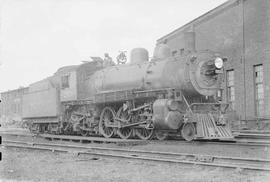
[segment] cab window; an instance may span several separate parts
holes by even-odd
[[[65,75],[61,77],[61,88],[63,89],[71,87],[70,86],[69,82],[70,80],[70,75]]]

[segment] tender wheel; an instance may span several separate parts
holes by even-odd
[[[120,138],[125,139],[127,139],[131,137],[132,133],[132,128],[120,128],[117,130],[117,134],[118,134]],[[123,120],[127,120],[129,121],[130,119],[130,117],[127,111],[127,109],[125,112],[122,106],[118,111],[117,114],[117,118],[119,118]],[[124,124],[128,124],[128,122],[126,123]]]
[[[85,137],[90,135],[90,132],[85,130],[80,129],[82,130],[80,130],[80,135],[85,136]]]
[[[48,133],[48,124],[40,124],[40,133]]]
[[[114,132],[114,129],[111,127],[107,127],[106,124],[107,122],[107,124],[115,122],[114,121],[115,113],[113,109],[109,107],[105,107],[102,112],[100,118],[99,127],[99,131],[105,138],[109,138],[113,136]]]
[[[38,124],[30,124],[29,128],[30,132],[34,134],[38,134],[40,129]]]
[[[63,125],[63,134],[66,135],[70,135],[74,133],[73,131],[72,124],[67,122],[66,121]]]
[[[53,134],[53,127],[51,123],[48,125],[48,132],[49,134]]]
[[[195,138],[196,132],[196,131],[195,127],[193,123],[185,123],[182,128],[181,132],[181,136],[187,141],[191,141]]]
[[[155,131],[155,135],[158,140],[163,140],[167,139],[168,135],[168,133],[166,132],[159,131]]]
[[[49,124],[48,125],[48,133],[51,134],[58,134],[58,125],[54,123],[55,124],[51,123]]]
[[[149,140],[153,137],[154,131],[153,129],[141,128],[137,128],[135,131],[137,136],[141,139],[144,140]]]
[[[40,134],[44,134],[44,129],[45,129],[43,124],[37,124],[38,126],[38,131]]]

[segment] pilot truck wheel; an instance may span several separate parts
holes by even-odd
[[[195,127],[193,123],[185,123],[182,128],[181,131],[181,136],[187,141],[191,141],[195,139],[196,131]]]

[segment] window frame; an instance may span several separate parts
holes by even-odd
[[[62,75],[61,78],[61,89],[62,89],[70,88],[70,74],[64,74],[66,75]]]
[[[235,94],[235,70],[233,69],[228,69],[230,70],[226,70],[226,98],[227,102],[231,105],[232,109],[235,110],[235,97],[236,99]],[[232,80],[229,79],[229,76],[231,72],[232,74]],[[230,82],[231,80],[232,84]],[[233,92],[233,97],[232,95]]]
[[[264,84],[263,79],[264,81],[263,74],[264,76],[263,69],[263,64],[256,64],[258,65],[254,65],[253,68],[254,86],[254,94],[255,116],[258,117],[263,116],[264,112]]]

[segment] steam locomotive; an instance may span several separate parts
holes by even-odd
[[[226,112],[228,104],[216,101],[217,94],[220,89],[220,84],[223,73],[224,58],[210,51],[195,51],[194,33],[186,33],[186,49],[184,53],[172,55],[169,47],[165,44],[158,45],[155,49],[153,58],[149,61],[148,51],[143,48],[136,48],[131,51],[129,64],[104,67],[100,58],[93,58],[93,61],[79,65],[60,68],[54,75],[29,86],[29,92],[23,96],[23,119],[29,123],[29,127],[32,132],[58,134],[80,134],[84,136],[95,135],[101,135],[107,138],[118,136],[123,139],[136,137],[145,140],[151,139],[154,135],[161,140],[165,139],[168,135],[180,135],[186,140],[190,141],[196,139],[227,139],[233,137],[228,123],[226,119]]]

